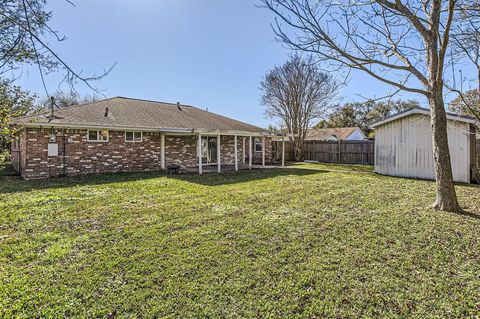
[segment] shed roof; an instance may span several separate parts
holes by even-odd
[[[116,97],[107,99],[54,110],[54,118],[51,118],[49,112],[24,117],[14,118],[12,124],[20,126],[37,126],[79,128],[97,128],[127,130],[162,131],[169,132],[204,132],[239,133],[268,134],[265,129],[210,112],[192,106],[122,97]]]
[[[385,118],[369,123],[369,127],[374,128],[385,124],[398,119],[415,114],[430,116],[430,110],[426,108],[416,107],[406,110]],[[469,117],[447,112],[447,119],[450,120],[462,122],[471,123],[471,124],[475,123],[475,119]]]

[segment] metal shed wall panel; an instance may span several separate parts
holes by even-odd
[[[375,171],[380,174],[404,177],[431,179],[435,178],[433,162],[433,150],[432,146],[430,120],[428,116],[415,114],[401,118],[377,127],[375,135]],[[461,122],[448,120],[448,134],[449,146],[452,164],[453,177],[455,181],[469,183],[470,181],[470,145],[469,124]]]

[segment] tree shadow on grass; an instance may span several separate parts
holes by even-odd
[[[294,168],[271,168],[269,169],[258,169],[235,172],[226,172],[219,174],[215,173],[211,173],[204,175],[192,174],[170,175],[169,177],[175,179],[207,186],[216,186],[249,182],[253,181],[273,178],[281,176],[286,176],[290,175],[299,176],[303,176],[326,173],[331,173],[325,170]]]
[[[219,174],[215,173],[211,173],[200,175],[193,173],[188,173],[176,175],[169,175],[162,171],[140,172],[116,173],[109,173],[67,177],[62,177],[38,180],[25,180],[18,176],[0,176],[0,194],[27,192],[35,190],[43,190],[74,187],[102,185],[139,181],[143,181],[158,178],[165,178],[198,184],[205,186],[215,186],[242,183],[259,180],[291,175],[300,176],[328,173],[327,171],[297,168],[275,168],[271,169],[263,169],[234,172],[227,172]]]
[[[463,210],[455,214],[462,216],[463,216],[480,220],[480,214],[475,213],[465,210]]]

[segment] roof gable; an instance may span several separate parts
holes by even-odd
[[[357,130],[361,130],[357,127],[345,127],[343,128],[315,128],[307,130],[307,135],[306,140],[326,140],[332,137],[340,140],[344,140],[346,139]]]
[[[401,118],[415,114],[430,116],[430,110],[425,108],[416,107],[398,113],[388,117],[369,123],[369,127],[374,128],[396,120]],[[466,116],[462,116],[457,114],[449,113],[447,111],[446,115],[448,120],[463,122],[472,124],[476,122],[473,118]]]

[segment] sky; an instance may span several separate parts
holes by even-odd
[[[276,121],[264,117],[264,108],[260,102],[260,82],[267,71],[286,60],[291,51],[275,40],[271,25],[274,21],[273,13],[258,7],[260,0],[75,0],[75,7],[62,0],[50,0],[47,7],[54,13],[50,25],[68,38],[61,43],[51,42],[57,53],[71,66],[85,75],[100,74],[116,62],[114,69],[103,79],[95,83],[96,87],[102,90],[106,97],[121,96],[191,105],[253,124],[265,127]],[[340,102],[359,101],[382,96],[390,92],[391,88],[363,74],[354,73],[347,84],[339,92]],[[24,88],[45,96],[37,69],[33,67],[24,67],[17,82]],[[61,77],[57,74],[48,74],[47,87],[51,94],[57,89]],[[80,85],[77,92],[90,95],[94,92]],[[416,98],[414,95],[400,95],[399,98]]]

